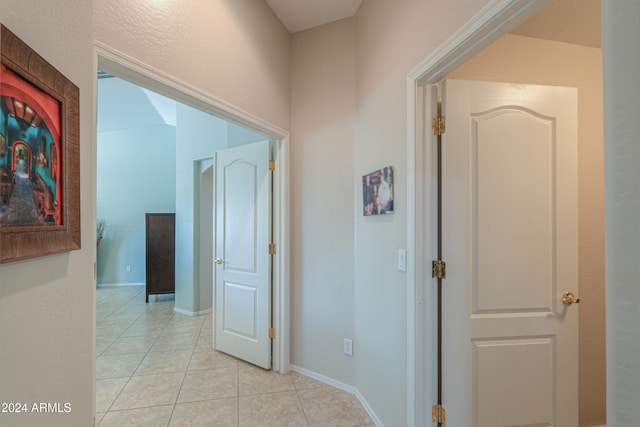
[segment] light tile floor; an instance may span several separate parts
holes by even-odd
[[[143,286],[123,286],[118,287],[98,287],[97,294],[96,419],[98,427],[112,427],[241,426],[245,427],[282,426],[370,426],[374,425],[358,401],[353,395],[326,385],[294,372],[284,375],[261,369],[212,349],[212,314],[193,317],[174,312],[173,295],[151,296],[149,304],[145,304],[145,291]]]

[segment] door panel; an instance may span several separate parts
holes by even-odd
[[[254,341],[258,341],[256,326],[259,310],[257,304],[257,291],[255,287],[237,283],[226,282],[223,284],[224,306],[229,309],[224,310],[223,327],[223,331],[228,334],[235,334],[246,339]]]
[[[473,358],[477,375],[474,376],[474,393],[476,397],[473,412],[473,418],[478,421],[478,425],[495,426],[547,426],[553,417],[554,398],[552,394],[547,392],[553,388],[554,379],[553,356],[555,352],[553,337],[541,337],[539,338],[493,340],[473,340]],[[517,383],[523,388],[523,392],[504,393],[509,390]]]
[[[259,185],[258,164],[246,159],[237,159],[231,163],[225,166],[223,171],[224,181],[224,192],[223,237],[226,236],[222,249],[225,262],[224,268],[226,272],[232,272],[257,273],[257,253],[259,236],[256,229],[257,217],[257,199],[260,189]]]
[[[578,306],[565,306],[560,300],[564,290],[577,291],[577,89],[481,82],[447,81],[444,85],[443,106],[448,123],[444,138],[444,207],[443,230],[444,258],[447,263],[447,276],[444,288],[444,404],[447,411],[447,425],[491,426],[577,426],[577,332]]]
[[[268,332],[271,324],[271,265],[269,251],[271,232],[271,174],[269,170],[270,142],[266,141],[216,152],[216,254],[217,258],[216,279],[215,328],[215,348],[219,350],[266,369],[271,368],[271,345]]]
[[[555,153],[552,132],[553,121],[549,118],[542,118],[529,111],[510,108],[502,108],[487,114],[473,115],[472,122],[474,201],[471,214],[478,221],[473,230],[473,267],[475,271],[473,285],[474,313],[487,313],[507,311],[550,311],[554,268],[553,245],[554,229],[553,176]],[[512,284],[527,281],[516,287]],[[524,248],[517,251],[512,248]]]

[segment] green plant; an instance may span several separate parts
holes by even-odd
[[[96,241],[97,249],[99,249],[100,244],[104,236],[105,229],[106,227],[106,223],[105,219],[99,219],[97,223],[97,228]]]

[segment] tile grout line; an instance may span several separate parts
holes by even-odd
[[[133,371],[128,377],[127,380],[104,414],[100,423],[101,425],[103,421],[110,412],[119,412],[117,411],[111,411],[111,409],[126,387],[134,376],[137,371],[142,363],[146,358],[151,351],[152,347],[162,334],[174,316],[172,314],[171,318],[146,352],[144,352],[145,356],[141,360]],[[129,327],[124,330],[114,341],[114,343],[136,322],[147,312],[151,309],[148,306],[132,323]],[[130,299],[129,302],[133,301],[142,292],[140,292]],[[103,353],[107,351],[113,343],[103,351]],[[122,410],[138,409],[140,408],[129,408]],[[159,406],[165,406],[163,405],[154,405],[150,407]],[[175,404],[172,410],[172,415],[175,408]],[[184,382],[184,375],[183,380]]]
[[[305,408],[301,399],[300,396],[298,387],[297,387],[294,382],[294,387],[298,401],[302,410],[303,415],[304,415],[307,426],[310,426],[309,418],[308,417]]]
[[[131,375],[128,376],[126,381],[120,390],[107,409],[104,413],[103,420],[110,411],[114,404],[120,396],[122,392],[131,379],[136,370],[137,370],[144,359],[144,356],[138,364]],[[132,326],[130,325],[100,354],[103,355],[122,335],[127,330]],[[136,322],[142,315],[141,313],[137,319],[132,322],[132,324]],[[134,295],[129,301],[130,303],[138,294]],[[125,378],[123,377],[114,377],[117,378]],[[115,313],[111,313],[112,316]],[[109,379],[108,377],[104,379]],[[102,424],[102,419],[101,422]]]
[[[197,338],[191,351],[191,356],[189,357],[189,361],[186,365],[182,380],[174,403],[172,409],[167,425],[167,427],[171,424],[171,422],[174,413],[183,387],[185,382],[187,373],[191,364],[197,344],[198,340]],[[201,324],[200,331],[203,329]],[[199,331],[198,338],[199,338],[200,333]],[[175,314],[174,317],[175,319]]]
[[[180,422],[184,417],[195,420],[196,416],[210,417],[218,412],[205,409],[208,405],[200,406],[204,411],[191,412],[198,406],[177,408],[178,404],[202,402],[220,401],[235,397],[236,401],[235,415],[237,419],[235,423],[228,423],[237,427],[248,421],[247,417],[251,417],[250,413],[257,403],[263,401],[270,401],[268,395],[279,401],[275,396],[288,391],[295,391],[298,405],[302,413],[295,416],[301,422],[304,416],[305,425],[310,426],[312,421],[316,421],[314,394],[309,395],[304,392],[310,389],[320,388],[322,384],[314,382],[310,383],[302,382],[296,387],[295,376],[289,376],[292,387],[285,390],[280,390],[281,382],[277,381],[267,387],[253,388],[254,374],[251,369],[243,370],[244,363],[234,358],[236,362],[232,365],[226,365],[225,361],[209,354],[216,351],[213,347],[215,331],[209,328],[209,322],[213,322],[212,318],[208,318],[206,314],[200,319],[192,319],[174,311],[170,311],[175,302],[171,301],[159,301],[140,313],[120,335],[104,349],[102,355],[109,349],[114,349],[113,344],[136,325],[140,324],[140,337],[144,337],[149,331],[153,331],[152,337],[146,350],[141,352],[141,358],[135,367],[130,371],[131,375],[120,377],[125,380],[103,415],[99,425],[106,427],[121,417],[129,417],[128,411],[145,408],[144,414],[147,410],[153,413],[159,412],[148,408],[162,408],[162,418],[152,424],[167,427]],[[150,375],[160,375],[154,371],[167,369],[171,369],[173,387],[167,389],[169,393],[169,399],[164,398],[164,402],[144,399],[129,404],[145,405],[135,408],[113,409],[118,399],[131,395],[132,397],[138,394],[137,388],[132,388],[131,382],[134,376],[139,377]],[[228,396],[212,397],[218,393],[209,394],[197,387],[192,390],[191,379],[187,382],[186,374],[193,375],[193,379],[199,376],[196,370],[208,371],[223,368],[227,369],[233,366],[236,372],[228,371],[231,377],[227,377],[229,381],[235,376],[236,383],[233,393]],[[146,359],[155,353],[183,351],[179,359],[173,359],[170,354],[160,355],[156,364],[155,359],[146,365],[149,369],[148,373],[139,370]],[[133,316],[133,310],[139,310],[138,303],[143,304],[138,297],[131,297],[128,304],[120,311],[120,315]],[[146,343],[139,343],[134,339],[124,342],[122,347],[123,355],[142,344],[146,347]],[[352,419],[348,424],[344,418],[339,423],[344,426],[362,426],[369,425],[357,419]],[[210,380],[202,383],[203,387],[216,389],[216,378],[214,374]],[[332,406],[329,399],[320,409],[330,415]],[[232,416],[233,412],[233,402],[228,402],[223,413]],[[256,391],[256,393],[241,396],[242,379],[247,387],[247,391]],[[116,358],[113,366],[115,370],[125,368],[129,362],[119,365]],[[286,414],[281,415],[274,413],[274,420],[279,419],[284,422],[288,419]],[[179,402],[182,392],[186,393],[183,398],[195,398],[186,402]],[[117,299],[117,294],[111,299],[101,298],[112,305]],[[163,338],[164,342],[154,350],[154,346]],[[117,321],[118,316],[114,313],[110,319]],[[127,402],[123,400],[120,406],[127,406]],[[112,393],[105,393],[106,397],[111,398]],[[194,369],[192,374],[191,366],[203,369]],[[256,379],[261,380],[262,376],[257,374]],[[286,399],[292,406],[294,401]],[[105,421],[108,414],[113,415]],[[245,402],[241,405],[240,397]],[[176,335],[185,333],[184,337]],[[304,402],[311,406],[305,407]],[[182,379],[176,378],[181,374]],[[188,338],[186,334],[194,336]],[[305,393],[305,400],[301,397]],[[190,350],[189,356],[185,353]],[[175,398],[170,397],[174,393]]]
[[[114,404],[120,396],[135,374],[146,357],[149,353],[150,349],[145,352],[145,356],[141,358],[140,362],[138,364],[131,374],[131,375],[128,376],[127,380],[118,394],[111,403],[104,416],[106,417],[106,415],[110,412],[117,412],[115,411],[110,411]],[[154,344],[156,340],[157,342],[157,336],[155,341],[154,339]]]
[[[191,356],[183,374],[183,377],[180,386],[176,395],[175,401],[173,405],[172,406],[171,414],[170,415],[167,423],[167,427],[171,424],[171,422],[176,406],[177,406],[179,397],[182,390],[188,369],[190,362],[191,364],[191,360],[193,357],[193,352],[192,350]]]

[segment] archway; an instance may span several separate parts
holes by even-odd
[[[31,177],[32,171],[33,157],[31,147],[26,143],[22,141],[15,141],[12,146],[12,170],[14,174],[20,174],[24,178]]]

